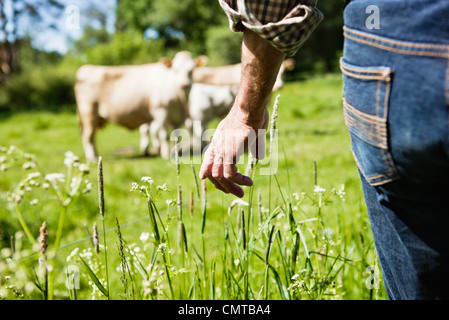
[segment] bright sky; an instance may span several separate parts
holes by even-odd
[[[37,36],[36,39],[35,45],[43,49],[50,51],[58,51],[62,53],[68,50],[69,38],[74,39],[78,39],[82,34],[82,26],[90,23],[83,16],[82,11],[89,3],[101,2],[101,7],[105,12],[109,12],[110,16],[108,18],[108,28],[111,32],[114,27],[114,11],[116,3],[116,0],[67,0],[63,1],[66,6],[59,17],[51,17],[57,21],[58,30],[50,30]]]
[[[108,29],[113,32],[114,24],[114,11],[117,0],[64,0],[60,2],[64,4],[65,8],[61,10],[59,16],[52,16],[52,13],[43,11],[42,15],[45,22],[52,22],[56,25],[56,29],[41,30],[36,28],[31,22],[25,21],[22,27],[21,33],[29,33],[34,41],[33,45],[40,49],[51,51],[57,51],[62,53],[66,52],[70,43],[70,39],[78,39],[82,34],[82,26],[90,23],[83,16],[83,9],[92,3],[99,4],[99,7],[110,13],[108,20]],[[8,0],[5,0],[5,7],[7,14],[10,9]]]

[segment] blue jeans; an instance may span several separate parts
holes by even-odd
[[[344,53],[341,62],[344,84],[344,117],[351,137],[352,149],[359,170],[376,248],[381,266],[386,291],[390,299],[449,299],[449,0],[352,0],[345,8],[344,15],[345,23],[344,32],[345,36]]]

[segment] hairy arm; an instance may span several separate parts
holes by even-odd
[[[234,103],[229,113],[218,125],[211,142],[205,153],[200,171],[200,179],[208,178],[218,189],[226,193],[230,193],[243,198],[244,192],[240,186],[252,186],[252,180],[238,172],[236,164],[243,153],[249,149],[254,157],[261,159],[265,156],[265,131],[259,132],[259,129],[267,129],[269,116],[267,107],[274,84],[285,54],[276,49],[267,41],[252,31],[245,29],[242,46],[242,71],[240,87]]]

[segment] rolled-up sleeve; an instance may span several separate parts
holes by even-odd
[[[230,27],[234,32],[241,32],[246,28],[251,30],[267,40],[276,48],[288,56],[294,55],[300,48],[323,18],[322,14],[316,7],[317,0],[219,0],[220,5],[224,10],[229,19]]]

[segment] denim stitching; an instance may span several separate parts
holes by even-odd
[[[367,114],[362,113],[345,101],[344,102],[344,115],[345,121],[348,126],[352,128],[356,127],[361,135],[372,144],[382,149],[389,149],[386,142],[387,140],[386,119],[379,118],[380,121],[374,121],[367,118]]]
[[[414,55],[423,56],[434,57],[445,58],[449,58],[449,46],[446,46],[446,52],[435,52],[422,50],[420,51],[415,51],[411,50],[394,48],[383,44],[377,43],[367,40],[362,39],[348,35],[347,33],[343,33],[345,37],[357,42],[363,43],[367,45],[379,48],[388,51],[390,51],[402,54]],[[430,49],[432,45],[426,45]],[[400,45],[399,41],[396,45]],[[384,41],[388,39],[382,40]]]
[[[364,79],[381,80],[387,82],[391,81],[390,74],[391,76],[392,71],[390,70],[367,70],[359,69],[351,67],[344,65],[340,60],[340,68],[343,73],[349,76],[351,76],[355,78]],[[365,73],[370,74],[372,75],[364,75],[356,74],[358,73]],[[348,71],[353,71],[357,73],[354,73]]]
[[[389,159],[385,159],[385,161],[390,170],[391,173],[389,175],[392,179],[393,180],[400,178],[395,165],[390,152],[388,150],[384,150],[385,152],[385,156]]]
[[[449,106],[449,59],[448,57],[447,63],[447,67],[445,83],[445,90],[446,102],[448,108]]]
[[[377,82],[376,97],[375,115],[379,117],[379,112],[380,96],[380,90],[381,84],[382,84],[380,80],[378,80]]]
[[[415,43],[403,41],[395,40],[384,37],[378,36],[371,34],[352,29],[345,26],[343,30],[361,37],[363,37],[377,41],[392,44],[390,45],[395,45],[408,48],[423,49],[428,49],[439,50],[444,51],[440,53],[449,53],[449,45],[434,44],[422,43]],[[430,53],[432,51],[426,51]]]
[[[365,173],[360,164],[357,157],[354,152],[352,152],[354,160],[355,160],[357,166],[362,174],[369,183],[374,186],[381,185],[388,182],[395,180],[395,178],[392,178],[388,177],[384,174],[380,174],[372,177],[368,177]],[[376,180],[380,180],[378,179],[382,179],[381,181],[375,182],[373,181]],[[389,179],[383,179],[387,177]]]
[[[377,80],[382,80],[382,78],[381,76],[371,75],[361,75],[353,73],[350,72],[344,69],[342,69],[342,72],[347,75],[356,78],[360,79]]]
[[[372,185],[380,185],[397,179],[399,176],[389,151],[388,143],[387,122],[388,103],[391,90],[391,70],[373,70],[359,69],[347,66],[340,62],[341,71],[348,76],[361,79],[377,80],[376,97],[376,104],[375,115],[373,115],[362,112],[347,102],[343,96],[344,112],[344,118],[346,123],[349,128],[358,128],[353,134],[357,132],[361,135],[361,139],[379,148],[384,165],[388,173],[382,173],[375,176],[368,177],[362,168],[354,151],[353,156],[359,169],[366,179]],[[382,118],[379,114],[379,110],[381,98],[381,92],[384,92],[383,113]],[[385,81],[385,87],[382,91],[382,81]],[[349,72],[348,70],[356,72],[357,73]]]
[[[384,125],[386,121],[384,118],[376,116],[377,115],[371,115],[367,113],[365,113],[359,110],[350,104],[344,99],[344,103],[347,105],[348,109],[358,117],[365,121],[369,122],[375,125]]]

